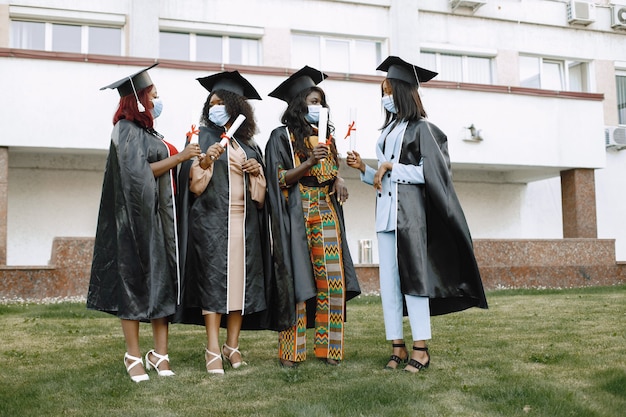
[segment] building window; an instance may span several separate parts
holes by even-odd
[[[170,32],[162,31],[160,34],[160,58],[193,61],[221,63],[244,65],[260,65],[260,42],[256,39],[243,38],[230,36],[217,36],[189,33]]]
[[[420,53],[420,66],[433,71],[438,72],[437,80],[484,84],[493,84],[492,58],[457,54],[425,51]]]
[[[196,60],[203,62],[212,62],[219,63],[223,62],[223,40],[221,36],[216,36],[196,35]]]
[[[227,58],[228,63],[232,64],[249,65],[260,65],[259,43],[258,40],[232,37],[228,37],[227,42],[228,46],[224,52],[224,54]]]
[[[122,55],[122,32],[121,28],[87,26],[88,38],[88,50],[90,54],[115,55]]]
[[[376,40],[358,39],[336,38],[324,36],[299,34],[292,34],[291,62],[292,68],[299,68],[305,65],[313,66],[324,71],[345,73],[376,74],[376,67],[380,64],[382,56],[382,42]]]
[[[539,57],[524,56],[520,56],[520,85],[524,87],[566,91],[589,92],[589,67],[586,62],[551,59]]]
[[[626,125],[626,71],[618,71],[616,76],[617,98],[618,122],[621,125]]]
[[[190,34],[167,32],[160,32],[160,41],[159,45],[160,51],[159,58],[178,60],[190,60]]]
[[[11,21],[10,44],[11,48],[42,50],[48,51],[114,55],[122,55],[122,29],[118,28],[81,25],[64,24],[45,22],[19,21]]]
[[[11,40],[10,44],[12,48],[21,49],[45,50],[45,23],[40,22],[11,21]]]
[[[52,24],[52,51],[81,53],[81,38],[82,30],[81,26],[58,24]]]

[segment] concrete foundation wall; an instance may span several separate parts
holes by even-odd
[[[509,288],[562,288],[622,284],[626,283],[626,269],[624,265],[615,262],[614,241],[609,239],[503,240],[479,239],[474,241],[475,252],[485,289],[490,290]],[[93,238],[55,238],[50,264],[46,266],[12,267],[0,266],[0,301],[34,301],[63,298],[86,298],[89,281],[91,260],[93,255]],[[360,264],[356,266],[363,294],[375,294],[379,293],[378,276],[378,264]]]

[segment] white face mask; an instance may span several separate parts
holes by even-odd
[[[210,107],[208,117],[211,122],[218,126],[223,126],[230,120],[230,116],[227,112],[224,105],[214,105]]]
[[[393,96],[391,95],[383,95],[381,101],[384,108],[391,113],[397,113],[397,111],[395,107],[395,104],[393,100]]]
[[[151,100],[154,106],[151,110],[152,115],[154,119],[158,118],[162,112],[163,106],[162,100],[159,98],[155,98]]]
[[[305,118],[309,123],[318,123],[319,121],[319,114],[322,107],[322,105],[309,105],[308,108],[308,112]]]

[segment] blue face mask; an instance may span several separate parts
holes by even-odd
[[[151,100],[153,104],[153,108],[151,109],[151,113],[154,119],[158,118],[159,117],[161,113],[163,108],[163,104],[160,98],[155,98]]]
[[[308,108],[308,112],[306,116],[305,114],[305,119],[310,123],[318,123],[319,121],[319,114],[322,107],[321,105],[309,105]]]
[[[382,104],[385,109],[391,113],[392,113],[396,114],[397,112],[394,101],[393,100],[393,96],[391,95],[384,95],[382,98]]]
[[[211,122],[218,126],[225,126],[230,119],[230,115],[226,111],[225,105],[214,105],[210,107],[208,117]]]

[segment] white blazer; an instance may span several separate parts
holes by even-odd
[[[376,220],[375,224],[376,232],[396,231],[397,203],[397,187],[403,184],[424,184],[422,161],[418,166],[399,163],[401,149],[404,135],[408,122],[404,121],[399,123],[392,130],[389,126],[384,129],[376,143],[376,153],[379,167],[385,162],[390,161],[393,165],[393,169],[385,174],[382,181],[382,190],[376,190],[377,195],[376,202]],[[372,186],[376,170],[366,164],[366,171],[360,175],[362,181]]]

